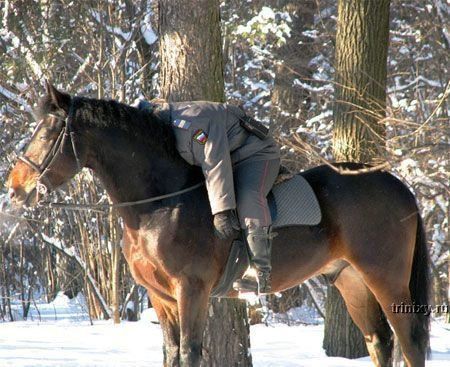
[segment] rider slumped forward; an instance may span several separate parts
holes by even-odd
[[[280,155],[279,148],[272,137],[261,135],[261,130],[251,132],[258,123],[250,118],[238,107],[221,103],[196,101],[194,102],[166,103],[154,103],[149,106],[173,125],[179,153],[188,163],[201,167],[205,177],[209,200],[214,220],[215,234],[222,239],[232,238],[239,227],[235,214],[236,208],[239,216],[240,227],[244,230],[249,249],[251,265],[256,269],[257,279],[247,277],[234,283],[236,288],[251,291],[257,288],[260,295],[271,291],[271,218],[266,197],[273,185],[278,174],[280,165]]]

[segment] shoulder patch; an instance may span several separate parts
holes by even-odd
[[[194,140],[197,142],[202,145],[206,144],[206,143],[208,139],[208,135],[201,129],[197,129],[199,130],[196,130],[193,136],[193,140]]]
[[[189,128],[191,124],[190,122],[183,119],[175,119],[172,124],[174,126],[181,129],[185,129],[185,130],[189,129]]]

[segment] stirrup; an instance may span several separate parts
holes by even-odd
[[[247,278],[241,278],[243,279],[239,279],[234,282],[233,283],[233,289],[234,289],[240,293],[252,293],[257,295],[258,293],[258,284],[256,280]]]
[[[233,289],[234,289],[240,293],[253,293],[257,295],[258,295],[258,290],[257,273],[255,269],[251,267],[249,267],[244,274],[241,279],[237,279],[237,280],[233,282]]]
[[[269,273],[257,271],[255,269],[250,268],[246,272],[242,278],[237,280],[233,284],[233,288],[240,293],[253,293],[257,295],[265,295],[271,293],[271,274]]]

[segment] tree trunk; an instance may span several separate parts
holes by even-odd
[[[383,126],[378,122],[385,117],[386,97],[387,56],[389,29],[389,0],[340,0],[338,7],[338,25],[337,29],[335,63],[336,76],[334,114],[335,123],[333,141],[334,156],[337,161],[349,161],[370,162],[380,155],[384,141]]]
[[[213,299],[209,307],[209,316],[204,337],[204,353],[201,366],[206,367],[239,366],[239,367],[252,366],[252,359],[250,353],[250,344],[249,325],[247,316],[247,312],[244,301],[229,299]]]
[[[362,333],[354,323],[346,309],[344,301],[337,288],[333,286],[329,286],[327,292],[325,328],[325,333],[323,343],[323,348],[328,356],[339,356],[349,358],[360,358],[368,355],[367,348]]]
[[[181,0],[171,0],[165,1],[159,0],[159,25],[161,65],[160,70],[160,80],[161,96],[171,101],[192,100],[201,98],[216,101],[224,101],[223,57],[221,49],[222,41],[220,27],[220,21],[219,2],[215,0],[195,0],[188,2]]]
[[[201,99],[215,101],[224,101],[223,61],[221,48],[222,42],[220,28],[219,2],[215,0],[195,0],[188,2],[181,0],[159,0],[159,27],[161,66],[160,77],[160,85],[161,97],[170,101],[195,100]],[[210,310],[204,337],[204,349],[202,365],[210,367],[219,366],[251,366],[251,356],[249,352],[249,326],[244,302],[237,300],[221,300],[211,299]]]
[[[389,32],[389,0],[340,0],[338,7],[338,20],[335,61],[336,79],[335,92],[333,149],[336,161],[376,162],[382,154],[384,142],[384,128],[379,122],[385,117],[386,95],[387,56]],[[327,355],[354,358],[368,354],[361,333],[350,319],[341,296],[333,286],[328,292],[326,311],[324,347]]]

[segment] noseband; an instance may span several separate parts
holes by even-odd
[[[52,116],[60,121],[63,121],[63,125],[57,138],[41,163],[34,162],[24,155],[21,155],[17,158],[33,170],[39,174],[37,181],[36,188],[37,194],[45,195],[48,192],[54,189],[48,177],[46,176],[50,169],[56,159],[58,151],[62,152],[65,143],[68,138],[70,139],[75,158],[76,158],[78,169],[82,168],[81,167],[75,146],[74,139],[74,133],[71,126],[71,122],[68,115],[64,118],[60,116],[52,114],[48,114],[48,116]],[[42,119],[36,128],[36,132],[38,131],[39,125],[43,123]]]

